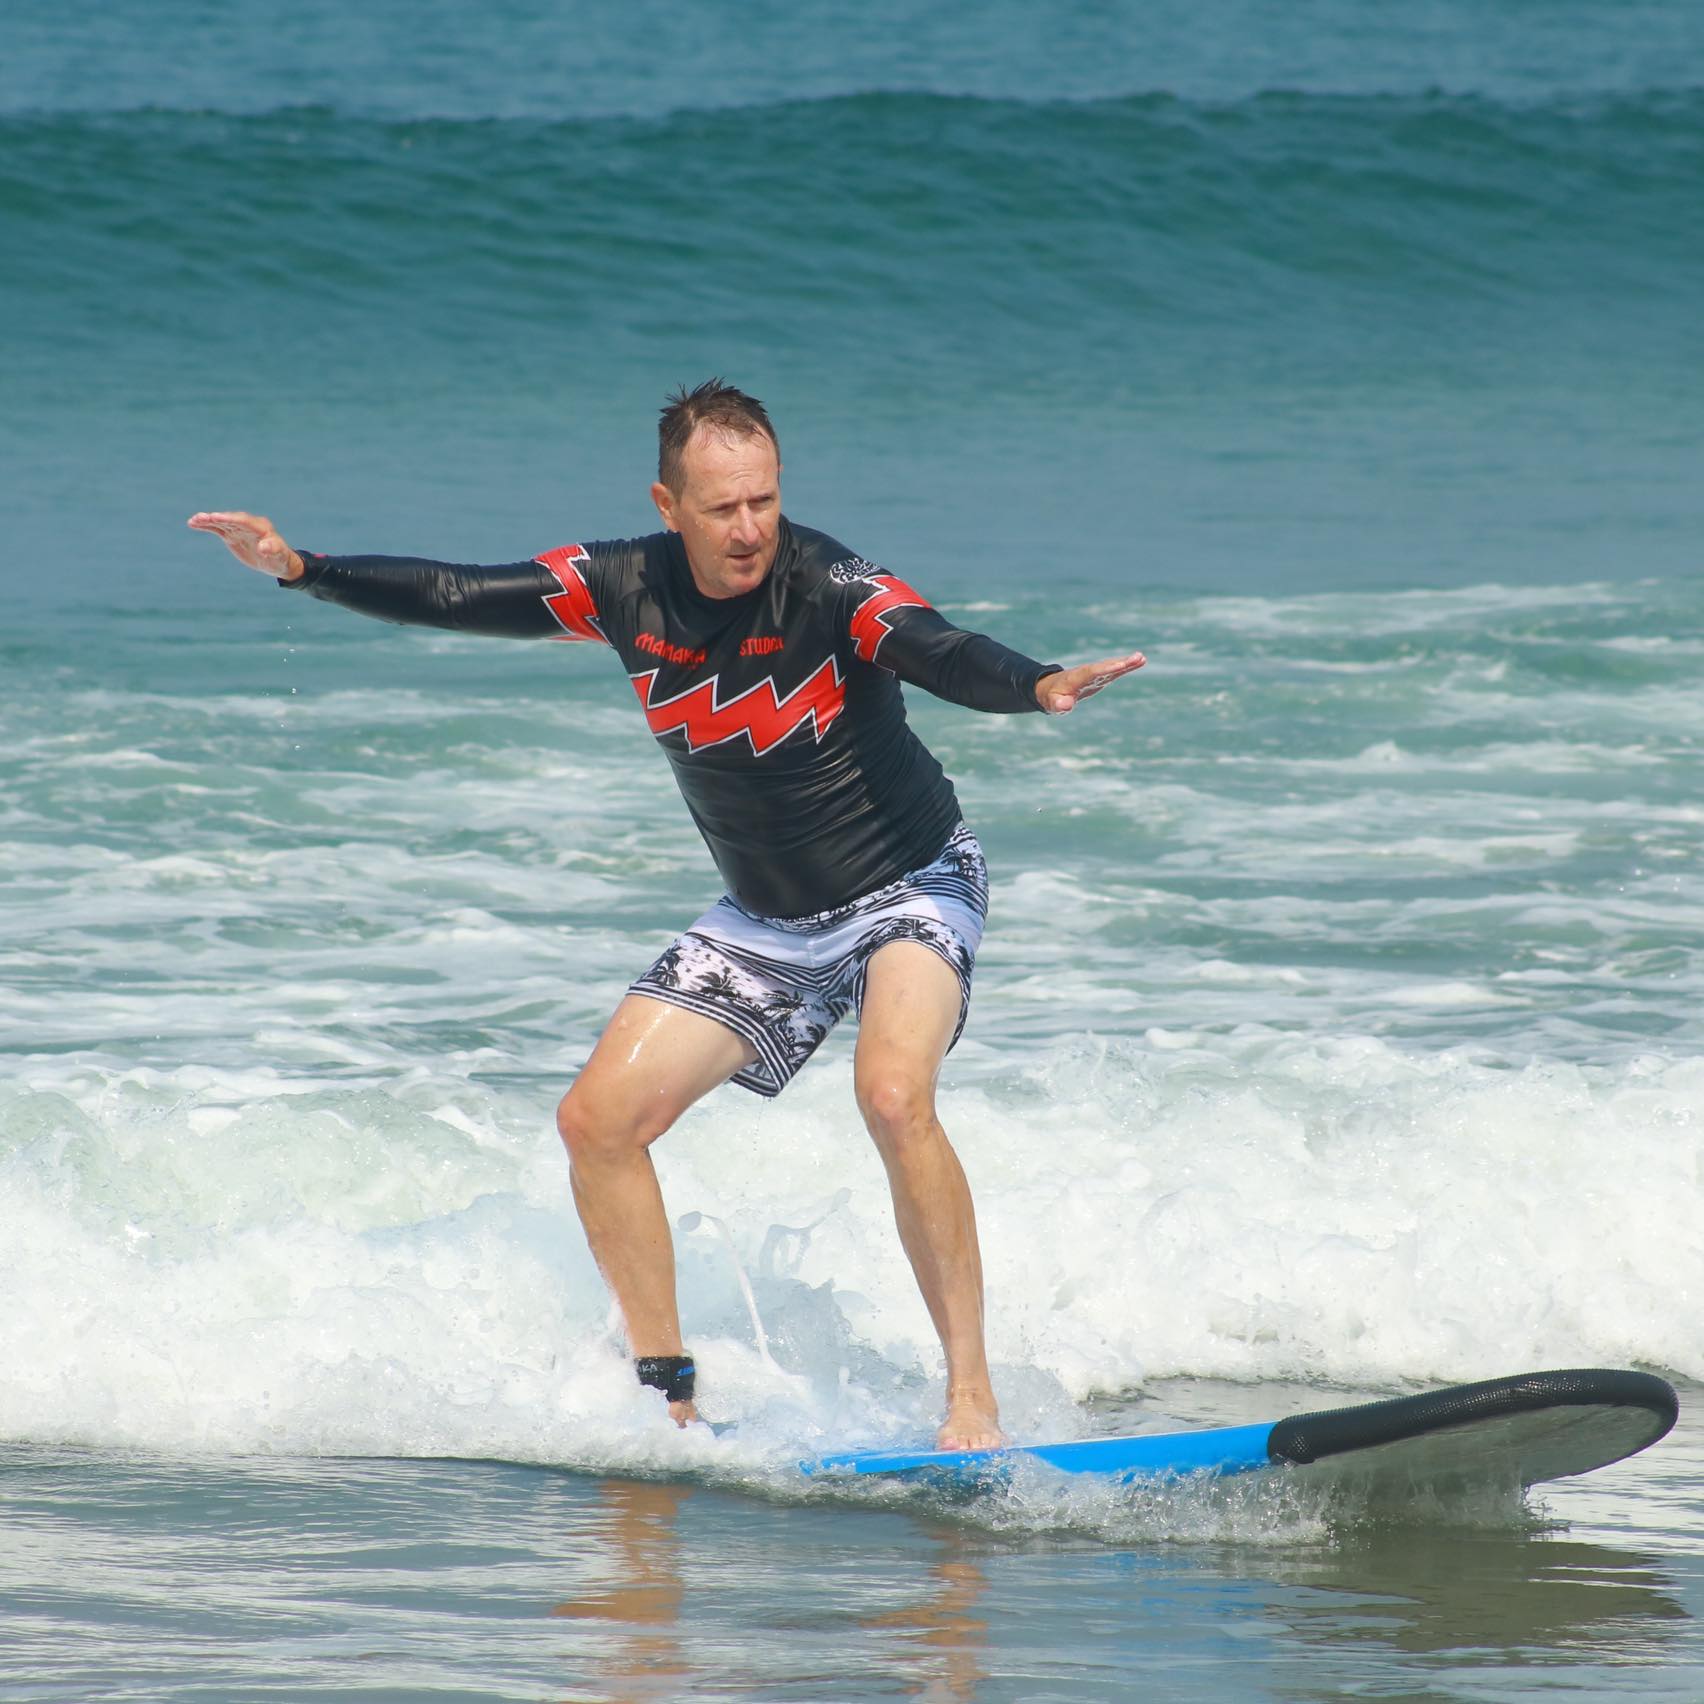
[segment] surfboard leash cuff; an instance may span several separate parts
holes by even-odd
[[[634,1359],[638,1380],[641,1385],[661,1391],[670,1403],[692,1401],[695,1389],[695,1368],[693,1355],[683,1354],[664,1356],[641,1356]]]

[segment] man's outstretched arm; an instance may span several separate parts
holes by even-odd
[[[320,556],[291,549],[267,518],[242,512],[202,512],[189,518],[190,528],[218,535],[241,562],[309,595],[386,621],[503,637],[604,639],[586,573],[590,560],[576,547],[527,561],[494,566],[478,566],[390,556]]]
[[[894,671],[901,679],[948,700],[978,710],[1008,713],[1039,709],[1050,714],[1065,714],[1118,678],[1143,666],[1146,658],[1139,652],[1066,668],[1038,663],[981,633],[958,628],[898,577],[879,572],[851,584],[849,626],[858,656]]]

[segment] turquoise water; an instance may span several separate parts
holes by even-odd
[[[378,1698],[459,1700],[744,1698],[1121,1699],[1143,1691],[1174,1699],[1378,1697],[1693,1696],[1697,1560],[1678,1553],[1670,1510],[1630,1466],[1602,1475],[1612,1491],[1557,1491],[1548,1528],[1365,1526],[1339,1534],[1297,1518],[1279,1538],[1254,1536],[1225,1508],[1177,1506],[1116,1533],[1011,1534],[934,1509],[910,1516],[848,1504],[762,1505],[699,1485],[576,1477],[486,1463],[460,1463],[454,1478],[422,1462],[98,1460],[57,1450],[4,1457],[13,1564],[0,1569],[30,1654],[13,1675],[12,1697]],[[114,1662],[113,1653],[131,1673],[128,1691],[112,1687]]]
[[[1361,1522],[1340,1528],[1260,1494],[1192,1494],[1039,1532],[926,1505],[904,1511],[830,1499],[761,1504],[706,1485],[571,1475],[501,1464],[281,1459],[182,1459],[16,1448],[0,1456],[7,1541],[0,1568],[14,1650],[7,1695],[22,1699],[114,1698],[475,1700],[743,1698],[762,1699],[1113,1700],[1144,1692],[1177,1699],[1695,1697],[1698,1509],[1665,1498],[1663,1481],[1631,1463],[1553,1492],[1538,1515],[1465,1524]],[[1696,1426],[1669,1454],[1695,1475],[1701,1460]]]
[[[721,370],[767,399],[781,427],[788,509],[913,581],[963,622],[1050,657],[1144,648],[1144,673],[1058,723],[912,705],[991,855],[994,903],[971,1020],[942,1097],[980,1204],[997,1380],[1019,1434],[1246,1418],[1538,1365],[1635,1364],[1704,1379],[1701,1001],[1704,591],[1698,574],[1704,11],[1685,5],[1221,5],[992,7],[973,28],[892,8],[295,7],[12,7],[0,25],[0,443],[8,542],[0,632],[0,1433],[5,1455],[0,1577],[19,1697],[332,1697],[356,1673],[373,1697],[1092,1697],[1146,1686],[1190,1698],[1698,1692],[1697,1430],[1532,1508],[1378,1528],[1287,1500],[1076,1500],[1048,1486],[981,1510],[808,1498],[787,1476],[801,1453],[922,1435],[939,1401],[940,1362],[852,1106],[845,1036],[774,1106],[725,1090],[658,1149],[708,1409],[729,1440],[681,1439],[633,1388],[576,1225],[549,1113],[628,979],[714,892],[712,870],[608,656],[394,630],[281,594],[181,527],[197,507],[263,508],[301,545],[492,560],[647,527],[653,410],[671,385]]]

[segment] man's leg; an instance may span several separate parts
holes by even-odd
[[[973,1205],[964,1172],[935,1114],[935,1081],[958,1022],[962,995],[956,975],[938,954],[914,942],[899,941],[880,948],[868,962],[855,1063],[855,1086],[860,1109],[887,1170],[899,1232],[947,1359],[947,1413],[937,1438],[939,1448],[987,1448],[1003,1442],[984,1344],[982,1274]]]
[[[591,1251],[621,1310],[634,1356],[675,1356],[682,1352],[670,1227],[648,1148],[690,1105],[756,1058],[747,1041],[716,1021],[645,996],[629,994],[620,1004],[583,1070],[558,1106],[557,1123],[570,1157],[574,1197]],[[670,1411],[681,1424],[696,1416],[691,1403],[675,1403]]]

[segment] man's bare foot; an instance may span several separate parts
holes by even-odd
[[[936,1448],[945,1451],[966,1451],[998,1448],[1009,1441],[999,1426],[997,1405],[991,1391],[949,1395],[945,1420],[937,1433]]]
[[[691,1401],[672,1402],[668,1405],[670,1416],[680,1428],[684,1429],[690,1424],[698,1423],[699,1418],[696,1411],[695,1404]]]

